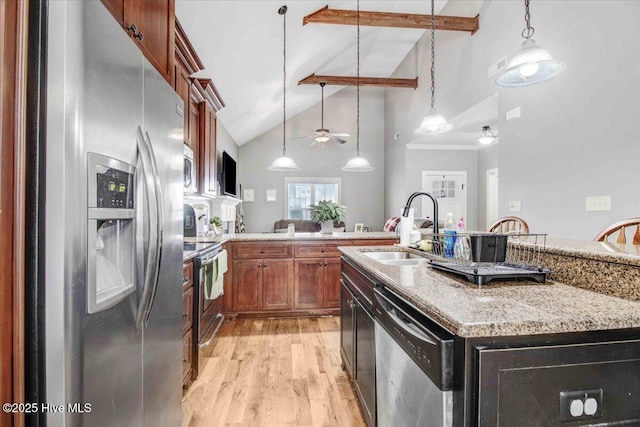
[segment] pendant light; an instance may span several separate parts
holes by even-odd
[[[357,126],[356,149],[356,156],[350,159],[342,169],[342,170],[350,172],[366,172],[371,171],[374,169],[364,157],[360,156],[359,146],[360,140],[360,80],[359,82],[360,74],[360,15],[359,0],[357,2],[357,78],[356,82],[357,100]]]
[[[431,0],[431,101],[429,113],[423,119],[418,129],[415,130],[415,134],[420,135],[430,135],[444,133],[452,129],[452,125],[448,123],[442,115],[438,114],[435,108],[435,23],[434,0]]]
[[[279,8],[278,13],[283,16],[283,59],[284,57],[283,66],[283,147],[282,156],[275,159],[273,163],[267,169],[271,171],[293,171],[301,169],[296,164],[294,160],[286,155],[286,17],[287,7],[286,5]]]
[[[495,139],[497,137],[492,131],[490,126],[483,126],[482,129],[480,136],[477,138],[478,142],[482,145],[488,145],[492,143]]]
[[[508,87],[514,87],[525,86],[545,81],[555,77],[560,74],[566,69],[566,65],[560,61],[554,60],[548,51],[536,45],[535,40],[531,38],[536,30],[530,24],[529,0],[525,0],[525,16],[526,26],[521,35],[525,39],[520,50],[515,54],[509,63],[506,70],[496,78],[495,82],[497,86]]]

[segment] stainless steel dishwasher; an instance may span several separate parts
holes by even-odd
[[[451,426],[453,419],[453,335],[435,323],[408,302],[386,287],[374,288],[375,343],[376,351],[377,421],[379,427],[403,427],[408,426],[433,427]]]

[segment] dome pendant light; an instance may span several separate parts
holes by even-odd
[[[482,131],[480,135],[477,139],[480,144],[483,145],[488,145],[492,143],[495,139],[497,137],[492,131],[490,126],[482,126]]]
[[[431,106],[428,114],[423,119],[418,129],[415,130],[415,134],[420,135],[430,135],[444,133],[452,129],[452,125],[448,123],[442,115],[438,114],[435,108],[435,23],[434,0],[431,0]]]
[[[284,60],[283,63],[283,147],[282,156],[275,159],[273,163],[267,169],[271,171],[293,171],[301,169],[296,164],[294,160],[286,155],[286,17],[287,7],[286,5],[279,8],[278,13],[283,16],[283,38],[284,42],[283,55]]]
[[[356,150],[356,156],[350,159],[342,169],[342,170],[350,172],[366,172],[371,171],[374,169],[364,157],[360,156],[359,148],[360,130],[360,80],[359,82],[360,74],[360,15],[359,0],[357,2],[357,78],[356,82],[357,98],[357,127]]]
[[[566,69],[566,65],[562,62],[556,60],[544,49],[536,45],[535,40],[531,38],[535,30],[530,24],[530,19],[529,6],[530,0],[525,0],[525,16],[526,26],[521,35],[525,39],[520,50],[515,54],[509,63],[506,70],[496,78],[495,82],[497,86],[506,87],[516,87],[525,86],[545,81],[557,76]]]

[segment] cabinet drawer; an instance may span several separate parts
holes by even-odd
[[[182,361],[183,373],[183,384],[189,383],[191,377],[193,362],[193,353],[192,348],[193,346],[192,335],[189,331],[189,333],[183,335],[183,357]]]
[[[358,239],[360,240],[355,240],[352,242],[354,246],[380,246],[393,245],[399,242],[398,241],[397,239]]]
[[[351,244],[347,241],[331,241],[333,242],[314,243],[316,242],[308,243],[295,243],[294,253],[296,258],[338,257],[341,257],[341,252],[338,250],[338,246],[346,246]]]
[[[191,261],[187,261],[189,262],[183,263],[183,291],[184,291],[188,288],[193,286],[193,262]]]
[[[191,331],[193,323],[193,318],[194,288],[190,286],[187,291],[183,293],[183,334]]]
[[[289,243],[274,242],[252,243],[246,243],[235,243],[233,246],[233,258],[238,259],[249,259],[254,258],[258,259],[267,258],[288,258],[292,257],[292,245]]]

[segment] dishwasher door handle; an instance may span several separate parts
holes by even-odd
[[[416,338],[433,346],[437,346],[437,343],[426,334],[418,329],[418,328],[413,321],[406,322],[397,315],[395,309],[388,301],[384,301],[379,295],[375,294],[375,297],[383,308],[386,313],[390,319],[402,329]]]

